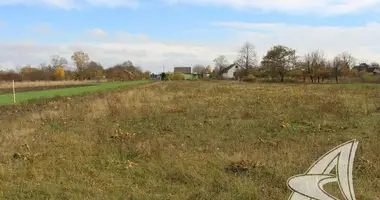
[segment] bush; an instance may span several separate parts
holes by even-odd
[[[249,82],[255,82],[256,81],[256,77],[253,75],[249,75],[244,77],[243,76],[242,81]]]
[[[169,75],[168,73],[169,80],[184,80],[185,79],[185,75],[182,73],[170,73]]]

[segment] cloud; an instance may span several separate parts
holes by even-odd
[[[128,7],[137,7],[139,3],[139,0],[0,0],[0,6],[3,5],[26,5],[31,6],[40,5],[44,5],[61,8],[66,9],[74,9],[81,8],[89,6],[96,6],[117,7],[121,7],[119,6]]]
[[[164,0],[165,2],[170,4],[181,3],[189,4],[212,5],[217,5],[228,6],[237,9],[246,10],[257,9],[265,11],[277,11],[295,14],[308,14],[312,13],[320,15],[334,15],[352,13],[358,12],[362,12],[366,10],[372,10],[374,7],[379,8],[380,0],[314,0]]]
[[[275,23],[271,24],[234,22],[226,22],[215,22],[211,28],[223,27],[228,28],[229,40],[204,42],[192,42],[184,41],[168,42],[150,38],[143,34],[133,34],[123,31],[116,33],[116,37],[109,33],[108,36],[84,41],[68,43],[42,44],[34,42],[0,43],[0,63],[7,68],[13,68],[17,65],[24,65],[28,64],[37,65],[44,62],[48,62],[51,55],[58,54],[69,59],[73,51],[82,50],[87,52],[92,60],[100,62],[106,67],[128,60],[144,69],[156,72],[161,72],[163,64],[167,70],[172,70],[176,66],[192,66],[196,64],[211,65],[214,58],[223,53],[231,63],[237,57],[239,48],[247,40],[254,44],[260,59],[271,46],[281,44],[296,49],[300,56],[314,50],[323,50],[329,59],[344,51],[349,51],[360,61],[380,61],[380,42],[380,23],[369,23],[363,26],[352,27],[306,26]]]
[[[88,32],[90,35],[99,36],[107,36],[107,32],[105,31],[100,28],[96,28],[94,29],[88,31]]]
[[[376,50],[380,48],[380,44],[376,41],[380,41],[380,23],[369,23],[363,26],[351,27],[327,26],[313,26],[291,25],[280,23],[255,23],[233,22],[218,22],[213,25],[233,28],[235,29],[235,33],[238,38],[243,38],[247,40],[251,40],[256,46],[263,53],[272,46],[278,44],[282,44],[294,48],[300,53],[307,52],[318,49],[325,51],[325,53],[331,57],[343,51],[347,51],[351,52],[360,59],[377,59],[380,55]]]

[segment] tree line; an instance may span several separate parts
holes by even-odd
[[[288,77],[298,80],[300,79],[304,81],[309,80],[312,82],[323,82],[326,80],[333,80],[338,83],[341,78],[352,77],[363,79],[366,72],[372,72],[380,69],[379,64],[373,61],[371,64],[362,63],[358,66],[355,66],[357,60],[348,52],[343,52],[330,59],[321,51],[317,50],[307,53],[302,56],[297,55],[296,50],[283,45],[276,45],[270,48],[262,58],[260,63],[258,60],[254,45],[249,42],[245,42],[239,52],[237,59],[230,65],[225,56],[221,55],[214,59],[215,66],[213,73],[220,78],[226,71],[229,67],[238,66],[238,69],[235,74],[236,79],[250,77],[278,79],[282,82]]]
[[[98,62],[92,61],[87,53],[82,51],[77,51],[72,54],[71,59],[75,65],[75,69],[70,69],[68,66],[68,59],[58,55],[53,55],[50,60],[49,64],[41,64],[38,66],[32,66],[30,65],[24,66],[17,70],[0,71],[0,81],[47,81],[70,80],[95,80],[99,81],[104,79],[114,81],[124,81],[135,80],[150,79],[150,71],[144,71],[139,67],[136,66],[129,60],[106,69]]]

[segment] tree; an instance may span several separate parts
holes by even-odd
[[[347,52],[344,52],[340,54],[340,59],[341,59],[343,67],[345,67],[349,69],[352,68],[355,64],[355,59],[351,54]]]
[[[372,68],[379,69],[380,67],[379,63],[375,62],[372,62],[370,65]]]
[[[198,64],[194,66],[192,71],[194,72],[192,73],[202,74],[206,72],[206,68],[202,65],[200,64]]]
[[[209,65],[207,65],[206,69],[206,73],[211,73],[212,71],[211,66]]]
[[[143,74],[143,78],[144,80],[148,80],[151,79],[151,72],[149,71],[145,71]]]
[[[244,69],[245,75],[248,75],[248,71],[249,69],[254,67],[257,66],[257,54],[256,54],[254,45],[248,42],[245,42],[243,46],[241,48],[239,52],[239,55],[235,63],[240,67]]]
[[[326,60],[323,52],[318,50],[315,50],[315,51],[308,53],[304,56],[304,62],[303,66],[305,71],[309,77],[312,83],[314,82],[314,78],[318,78],[318,83],[320,79],[321,76],[322,78],[322,79],[326,77],[326,68],[327,60]]]
[[[39,80],[54,80],[55,78],[55,69],[50,65],[45,64],[47,63],[41,63],[40,66],[40,70],[41,72]]]
[[[333,66],[333,73],[335,77],[337,85],[339,82],[339,76],[343,75],[347,75],[347,72],[348,74],[350,68],[355,64],[355,59],[351,54],[347,52],[344,52],[334,57],[333,62],[332,60]]]
[[[281,45],[276,45],[271,48],[266,54],[263,58],[262,62],[261,63],[264,68],[268,71],[273,74],[278,74],[280,77],[282,82],[284,81],[284,77],[287,71],[292,69],[295,66],[296,62],[295,50],[292,49],[288,47]]]
[[[63,67],[57,67],[55,70],[55,79],[58,80],[62,80],[64,78],[65,72]]]
[[[214,72],[217,78],[221,78],[221,73],[224,71],[222,70],[226,68],[230,65],[229,64],[226,57],[223,55],[221,55],[214,59],[215,66],[214,71]]]
[[[51,58],[51,64],[54,69],[58,68],[59,67],[65,68],[66,67],[68,63],[67,59],[58,55],[53,55]]]
[[[103,77],[104,71],[103,66],[99,63],[92,61],[90,62],[89,62],[84,72],[86,79],[97,80],[101,79]]]
[[[223,69],[224,68],[228,67],[229,64],[227,58],[223,55],[222,55],[218,56],[218,57],[214,59],[215,67],[219,70]]]
[[[78,75],[79,73],[79,78],[82,80],[84,76],[84,71],[87,66],[88,62],[89,62],[89,58],[88,54],[82,51],[75,51],[71,57],[71,59],[75,62],[77,69]]]
[[[132,80],[143,79],[144,77],[144,73],[140,67],[134,66],[132,62],[131,61],[127,61],[120,64],[118,64],[106,70],[106,75],[107,79],[118,80],[123,81],[128,80]]]

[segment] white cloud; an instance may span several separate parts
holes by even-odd
[[[133,63],[153,72],[161,72],[163,64],[169,71],[175,66],[183,65],[188,66],[194,65],[199,63],[204,65],[211,64],[214,58],[223,53],[231,63],[237,57],[237,53],[243,42],[247,40],[253,43],[256,47],[257,52],[260,59],[272,45],[282,44],[288,46],[297,50],[300,57],[307,52],[319,49],[324,51],[328,57],[332,57],[344,51],[350,51],[358,60],[371,61],[380,61],[380,23],[371,23],[364,26],[354,27],[332,27],[322,26],[318,27],[282,24],[255,24],[236,22],[218,22],[213,25],[228,27],[235,30],[230,35],[230,40],[217,43],[215,42],[167,42],[149,39],[146,35],[139,34],[135,35],[127,32],[121,32],[115,37],[108,36],[86,42],[75,42],[68,44],[39,44],[35,42],[5,43],[0,43],[0,62],[2,66],[8,68],[15,67],[16,64],[21,65],[30,64],[35,65],[49,61],[50,55],[57,54],[64,56],[69,59],[73,51],[82,50],[88,52],[91,59],[100,62],[107,67],[130,59]]]
[[[261,55],[272,46],[278,44],[282,44],[296,49],[302,55],[303,53],[318,49],[322,50],[331,57],[343,51],[347,51],[351,52],[360,59],[371,60],[380,59],[380,45],[378,41],[380,41],[380,23],[369,23],[363,26],[353,27],[316,26],[289,25],[278,23],[269,24],[234,22],[217,22],[216,25],[227,27],[235,28],[238,38],[243,38],[252,41],[260,51]]]
[[[94,28],[96,29],[89,30],[88,33],[95,36],[106,36],[107,34],[108,33],[100,28]]]
[[[380,0],[314,0],[163,0],[166,2],[171,4],[178,3],[198,4],[205,5],[218,5],[229,6],[238,9],[246,10],[250,10],[253,8],[259,9],[265,11],[278,11],[290,13],[294,14],[297,13],[303,13],[308,14],[312,13],[320,15],[330,15],[343,14],[357,12],[361,12],[365,10],[372,10],[376,5],[378,9],[380,4]]]

